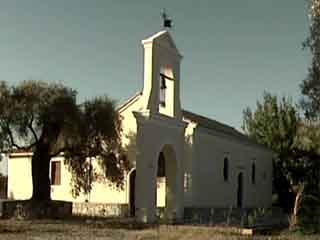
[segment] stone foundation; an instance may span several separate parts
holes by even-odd
[[[97,203],[92,203],[74,202],[72,205],[72,214],[75,215],[80,216],[101,217],[128,217],[129,215],[129,209],[127,204],[117,204]]]
[[[0,202],[0,216],[3,218],[13,218],[21,219],[44,218],[61,218],[70,217],[72,213],[72,203],[63,201],[54,201],[40,202],[29,200],[4,200]]]
[[[282,210],[278,208],[263,209],[263,208],[250,209],[228,208],[204,208],[188,207],[184,209],[184,222],[187,223],[212,224],[233,225],[238,226],[249,227],[279,225],[288,225],[288,216],[282,212]]]

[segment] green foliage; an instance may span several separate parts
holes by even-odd
[[[302,93],[304,97],[302,101],[302,105],[304,108],[307,118],[318,118],[320,115],[320,0],[309,0],[310,6],[310,10],[309,14],[310,18],[310,26],[309,30],[310,32],[308,37],[304,43],[304,47],[309,49],[312,56],[311,66],[309,68],[308,74],[306,78],[303,82],[301,86]]]
[[[306,190],[308,196],[305,200],[302,209],[304,215],[303,222],[311,225],[316,224],[319,230],[319,224],[320,226],[319,217],[320,213],[319,210],[320,188],[319,184],[320,174],[320,157],[319,159],[320,151],[320,127],[319,123],[320,111],[320,0],[309,0],[309,14],[310,20],[309,35],[304,43],[304,47],[308,49],[312,55],[312,59],[307,76],[301,85],[301,89],[303,96],[303,98],[301,102],[307,119],[305,126],[299,129],[299,141],[298,146],[302,151],[307,163],[307,173],[308,171]]]
[[[244,132],[250,137],[262,144],[267,146],[273,150],[276,155],[274,159],[274,168],[273,181],[274,191],[277,193],[280,205],[286,210],[290,210],[293,206],[293,201],[294,195],[293,186],[297,184],[301,179],[301,175],[303,172],[303,161],[296,156],[296,138],[299,125],[301,121],[297,110],[290,100],[283,98],[278,100],[277,96],[274,96],[268,93],[264,93],[263,99],[262,103],[257,102],[256,110],[253,112],[249,107],[243,112],[244,116],[243,127]]]
[[[276,155],[274,161],[273,187],[277,195],[280,206],[285,210],[291,212],[294,208],[296,217],[302,213],[306,224],[309,220],[312,212],[315,212],[319,203],[318,199],[319,193],[319,171],[320,167],[319,163],[320,147],[320,128],[318,123],[303,119],[299,116],[297,108],[291,101],[285,98],[280,99],[268,93],[264,93],[263,102],[257,102],[257,106],[254,112],[248,107],[244,112],[244,116],[243,129],[248,136],[265,145],[272,149]],[[296,206],[295,201],[298,190],[302,183],[305,188],[299,199],[299,206]]]
[[[263,103],[257,102],[257,106],[255,112],[252,112],[250,108],[247,108],[244,112],[243,130],[251,137],[263,144],[267,146],[280,155],[287,156],[293,147],[294,139],[296,135],[298,124],[300,120],[296,107],[288,99],[283,98],[279,102],[277,97],[265,92],[263,98]]]
[[[10,87],[4,82],[0,82],[0,142],[2,151],[21,150],[29,151],[34,148],[44,130],[49,126],[56,125],[66,128],[69,123],[63,117],[66,112],[73,112],[75,109],[75,91],[67,88],[59,84],[50,84],[43,82],[29,81],[25,81],[17,86]]]
[[[76,104],[76,91],[61,84],[29,80],[15,86],[8,86],[6,82],[0,82],[0,149],[5,152],[22,151],[34,152],[33,175],[40,176],[45,169],[48,173],[49,163],[40,164],[47,159],[63,154],[72,174],[74,192],[77,196],[81,191],[88,192],[91,188],[92,181],[87,181],[88,176],[95,176],[94,168],[90,165],[92,158],[98,159],[103,168],[111,169],[110,180],[121,186],[123,179],[123,171],[126,165],[119,156],[122,156],[120,137],[121,129],[121,120],[115,108],[115,102],[104,96],[89,100],[80,105]],[[115,154],[116,158],[110,158],[111,154]],[[33,188],[37,178],[33,178]],[[49,176],[43,177],[46,183]],[[43,187],[48,188],[48,182]],[[41,185],[44,181],[40,181]]]

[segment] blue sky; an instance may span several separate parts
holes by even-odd
[[[174,28],[170,31],[183,57],[181,72],[181,101],[184,108],[228,124],[239,129],[242,123],[242,110],[248,106],[254,107],[257,100],[261,98],[263,91],[292,96],[295,101],[299,98],[299,85],[306,75],[310,57],[307,51],[303,51],[301,46],[308,33],[307,0],[201,0],[197,1],[185,0],[139,0],[133,1],[125,0],[1,0],[0,17],[1,36],[0,41],[0,78],[14,84],[26,79],[38,79],[50,81],[61,81],[79,92],[79,101],[98,95],[106,94],[119,101],[120,103],[142,88],[142,51],[141,40],[161,29],[160,10],[165,7],[174,22]]]

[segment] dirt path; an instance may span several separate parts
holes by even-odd
[[[216,227],[192,226],[170,226],[166,225],[156,226],[143,226],[132,223],[106,220],[97,220],[71,219],[66,220],[33,220],[35,221],[0,220],[0,240],[41,240],[45,239],[52,240],[114,240],[122,239],[135,240],[176,240],[180,239],[187,240],[207,240],[211,239],[232,240],[238,240],[255,239],[262,240],[264,239],[271,240],[275,239],[280,240],[320,239],[319,236],[298,237],[288,236],[278,236],[274,237],[266,236],[246,237],[238,235],[231,228],[225,231],[225,229]]]

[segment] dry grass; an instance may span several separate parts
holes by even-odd
[[[310,236],[306,237],[294,235],[266,236],[245,237],[237,234],[237,229],[233,228],[194,226],[167,226],[169,225],[153,226],[139,225],[126,221],[104,220],[67,219],[69,220],[30,220],[26,221],[8,220],[0,220],[0,240],[16,240],[20,239],[27,240],[43,240],[41,239],[58,240],[62,239],[65,240],[96,240],[109,239],[150,240],[162,239],[167,240],[176,240],[180,239],[187,240],[207,240],[211,239],[232,240],[245,239],[272,240],[283,240],[320,239],[320,236]]]

